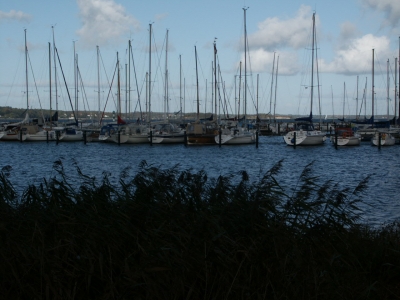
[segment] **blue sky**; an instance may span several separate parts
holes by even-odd
[[[79,89],[79,105],[81,109],[98,110],[96,45],[101,50],[101,97],[100,110],[104,109],[108,92],[107,77],[111,80],[118,52],[120,60],[122,106],[125,107],[125,65],[127,61],[128,39],[132,40],[133,53],[138,85],[131,70],[131,110],[136,106],[139,90],[143,110],[145,95],[145,75],[148,70],[149,23],[153,27],[152,74],[153,84],[151,106],[154,111],[163,111],[165,67],[165,38],[168,29],[168,68],[169,112],[177,112],[180,107],[180,74],[185,85],[181,87],[185,112],[196,111],[196,79],[194,45],[197,49],[198,59],[201,111],[211,111],[211,81],[214,39],[218,50],[218,62],[225,89],[224,97],[230,104],[230,113],[234,114],[235,98],[237,103],[239,62],[244,61],[243,30],[245,6],[249,50],[247,64],[248,100],[247,111],[254,114],[257,94],[257,74],[259,79],[258,90],[259,113],[270,112],[270,101],[276,101],[276,114],[308,114],[310,110],[309,92],[310,78],[310,38],[313,12],[316,11],[319,81],[321,93],[321,108],[315,102],[312,113],[326,115],[356,114],[357,76],[358,86],[359,111],[366,81],[367,116],[371,114],[371,87],[372,49],[375,49],[375,84],[376,114],[387,114],[387,62],[389,58],[389,112],[393,116],[394,106],[394,58],[398,56],[400,28],[400,0],[316,1],[263,1],[259,0],[201,1],[181,1],[77,0],[53,1],[47,0],[16,0],[3,2],[0,11],[0,106],[26,107],[25,79],[24,32],[26,28],[29,57],[29,106],[35,108],[43,107],[49,108],[48,42],[53,43],[53,26],[56,45],[71,96],[75,95],[73,60],[75,46],[84,89]],[[58,106],[60,110],[70,110],[70,105],[58,66]],[[272,67],[274,54],[279,60],[276,93],[275,97],[275,82],[271,92]],[[106,105],[106,111],[117,110],[111,98]],[[53,110],[55,106],[54,78],[52,88]],[[118,87],[114,84],[111,93],[115,95]],[[347,87],[344,98],[344,83]]]

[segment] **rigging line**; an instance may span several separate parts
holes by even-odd
[[[61,63],[60,58],[59,56],[57,47],[55,47],[55,49],[57,56],[58,60],[62,75],[63,75],[64,82],[68,95],[68,96],[72,110],[75,121],[76,122],[78,122],[76,117],[74,108],[73,107],[72,102],[69,91],[65,77]]]
[[[112,84],[113,84],[116,72],[118,68],[118,64],[119,62],[117,61],[114,71],[114,72],[109,90],[104,107],[101,118],[99,123],[101,124],[102,122],[107,104],[110,94],[110,92],[112,96],[113,96],[111,92],[112,88]]]
[[[39,102],[40,107],[42,115],[43,121],[45,120],[42,107],[37,86],[35,76],[33,72],[33,70],[29,54],[29,51],[27,54],[32,75],[34,82],[37,95]]]
[[[87,96],[83,82],[83,81],[80,70],[79,66],[77,66],[77,70],[80,81],[81,90],[83,91],[83,96],[86,101],[86,104],[88,109],[86,110],[85,101],[83,101],[84,106],[84,110],[87,111],[91,112],[90,111],[90,107],[87,99]]]
[[[108,85],[108,86],[111,90],[112,86],[112,82],[110,83],[105,67],[103,59],[99,48],[100,61],[101,60],[104,72],[104,73],[106,76],[107,81]],[[116,102],[114,98],[114,96],[112,93],[111,96],[113,100],[113,101],[116,108]],[[107,97],[107,100],[108,102],[108,98],[109,94]],[[114,70],[114,74],[115,76],[115,72]],[[114,75],[113,78],[114,80]],[[104,108],[105,110],[105,107]]]
[[[136,111],[136,108],[139,103],[139,107],[141,119],[143,119],[143,113],[141,108],[140,95],[138,83],[136,70],[135,63],[133,55],[132,47],[131,42],[130,40],[130,51],[129,55],[131,56],[132,60],[133,70],[134,68],[135,82],[136,86],[137,94],[138,99],[137,104],[134,111]],[[143,85],[142,86],[143,88]]]

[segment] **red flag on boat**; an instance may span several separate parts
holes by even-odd
[[[119,116],[117,116],[117,124],[126,124],[126,122]]]

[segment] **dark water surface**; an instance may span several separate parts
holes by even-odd
[[[117,182],[123,170],[129,167],[129,175],[134,176],[142,160],[165,169],[178,165],[178,169],[195,171],[203,170],[212,178],[220,175],[237,174],[243,170],[248,172],[252,181],[256,180],[280,160],[284,158],[282,170],[277,177],[278,182],[283,185],[288,193],[297,183],[300,175],[306,165],[313,162],[312,170],[322,183],[329,179],[351,188],[355,188],[361,180],[370,175],[368,189],[364,192],[363,201],[368,205],[364,207],[364,222],[374,225],[400,218],[399,174],[400,170],[400,145],[379,149],[363,142],[359,147],[346,148],[341,146],[337,151],[328,140],[321,146],[293,148],[285,145],[282,137],[269,137],[261,136],[258,149],[254,145],[232,146],[199,146],[169,145],[123,145],[99,143],[89,143],[85,145],[81,142],[55,144],[43,142],[30,143],[10,142],[0,142],[1,159],[0,169],[8,165],[12,167],[9,178],[18,191],[22,191],[30,184],[37,184],[55,175],[53,168],[53,162],[61,158],[65,170],[73,178],[77,176],[75,164],[79,166],[84,174],[101,179],[103,171],[111,174],[111,180]]]

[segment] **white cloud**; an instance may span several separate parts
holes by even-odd
[[[81,38],[81,44],[87,47],[92,47],[96,45],[111,45],[117,42],[133,28],[135,30],[139,29],[139,22],[132,16],[127,13],[124,7],[116,3],[112,0],[77,0],[78,6],[80,11],[79,15],[82,22],[82,27],[76,32]]]
[[[25,21],[29,21],[31,20],[31,16],[30,15],[20,11],[10,10],[12,11],[6,12],[0,11],[0,22],[6,20]]]
[[[386,16],[385,20],[382,25],[388,25],[392,27],[396,27],[399,23],[400,17],[400,1],[398,0],[362,0],[362,3],[368,7],[374,10],[378,10],[384,12]]]
[[[267,50],[281,49],[284,47],[289,47],[297,49],[301,48],[307,45],[308,37],[311,33],[312,17],[311,8],[303,5],[298,11],[295,17],[291,19],[282,20],[278,18],[268,18],[258,24],[258,31],[248,37],[250,48],[261,48]],[[315,22],[319,22],[317,17]]]
[[[263,50],[265,49],[259,49],[250,51],[249,55],[251,62],[252,73],[268,72],[272,72],[272,67],[274,59],[274,52],[270,52]],[[283,51],[275,54],[275,68],[279,56],[278,74],[283,75],[293,75],[297,73],[300,69],[299,68],[297,55],[291,52],[287,52]]]
[[[388,58],[392,58],[394,56],[390,49],[390,40],[385,36],[378,37],[371,34],[367,34],[360,38],[347,40],[347,44],[340,47],[331,63],[325,63],[322,59],[320,63],[322,73],[323,72],[329,72],[350,75],[363,74],[367,74],[371,72],[372,64],[372,49],[375,49],[375,56],[384,61]]]

